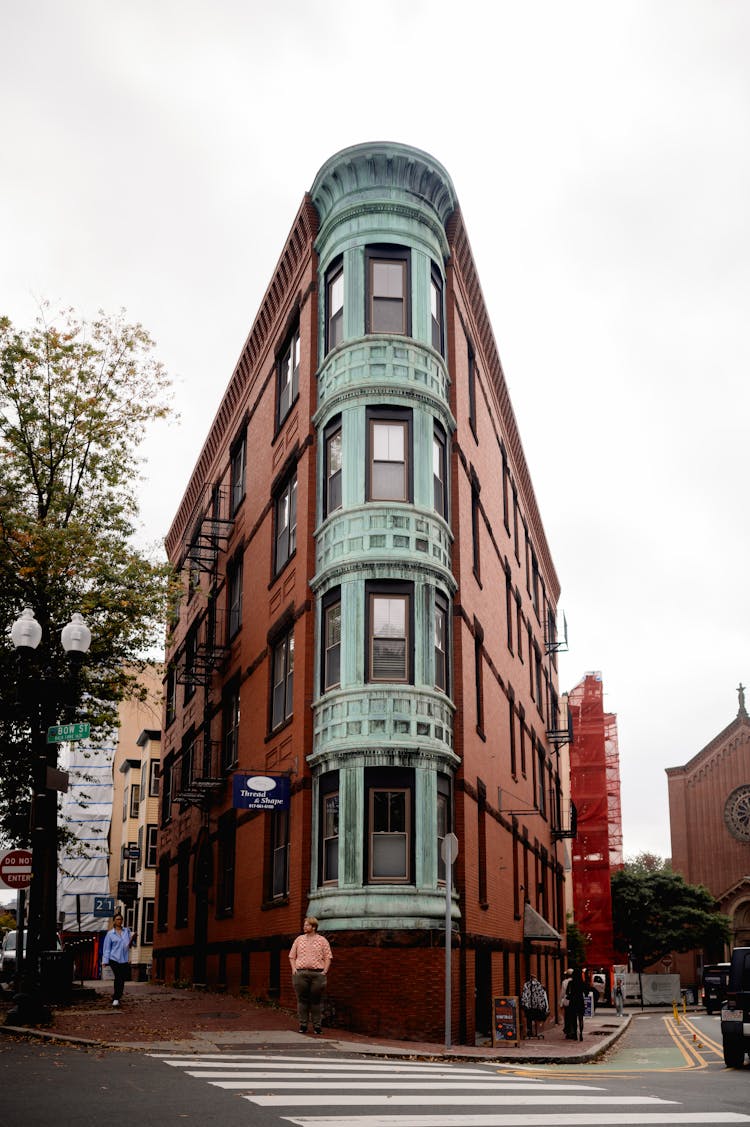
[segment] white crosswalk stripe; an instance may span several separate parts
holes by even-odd
[[[678,1102],[647,1095],[612,1095],[596,1085],[493,1073],[486,1068],[429,1062],[248,1053],[184,1055],[150,1054],[192,1078],[240,1095],[258,1107],[280,1110],[282,1120],[297,1127],[637,1127],[703,1124],[750,1124],[750,1116],[737,1113],[682,1111]]]

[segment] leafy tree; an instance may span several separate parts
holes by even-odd
[[[671,863],[669,859],[664,859],[653,853],[644,851],[631,858],[627,858],[624,866],[627,871],[632,872],[639,873],[643,875],[654,872],[671,871]]]
[[[614,874],[611,883],[615,948],[629,953],[636,967],[640,972],[669,954],[701,949],[712,950],[722,946],[729,938],[729,920],[716,910],[716,902],[705,887],[687,884],[683,877],[667,868],[640,869],[634,866],[627,866]]]
[[[137,676],[150,649],[161,642],[170,577],[166,563],[132,543],[137,521],[138,450],[150,422],[170,415],[169,382],[161,364],[152,356],[153,342],[142,326],[101,314],[90,324],[68,310],[51,320],[44,306],[31,330],[15,329],[8,318],[0,317],[0,638],[4,638],[23,607],[30,607],[43,630],[42,640],[29,669],[19,674],[19,657],[9,641],[0,644],[0,841],[24,846],[28,840],[31,767],[29,675],[41,686],[32,704],[56,723],[78,717],[91,721],[93,738],[115,723],[117,702],[137,694]],[[60,631],[76,610],[82,614],[92,632],[91,651],[78,676],[72,678],[59,640]]]
[[[571,967],[582,967],[586,965],[586,954],[588,943],[587,938],[568,912],[566,926],[567,952],[567,964]]]
[[[0,910],[0,937],[4,937],[7,932],[16,929],[16,922],[15,917],[5,910]]]

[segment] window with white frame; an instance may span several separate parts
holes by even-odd
[[[336,791],[322,795],[322,880],[324,884],[337,882],[339,874],[339,793]]]
[[[278,408],[277,421],[280,426],[298,395],[299,383],[300,357],[300,339],[299,328],[296,328],[291,334],[279,356],[278,365]]]
[[[442,278],[437,268],[433,265],[431,272],[430,289],[431,319],[431,342],[434,349],[442,354],[444,337],[443,322],[443,289]]]
[[[433,504],[435,511],[441,516],[447,519],[447,501],[446,478],[447,466],[445,434],[441,428],[435,425],[433,436]]]
[[[244,432],[241,437],[235,441],[230,454],[230,505],[232,515],[236,512],[245,495],[246,457],[246,436]]]
[[[296,550],[297,506],[297,477],[296,470],[292,477],[285,483],[276,499],[275,506],[275,574],[279,572]]]
[[[240,724],[240,687],[239,682],[234,682],[225,689],[222,710],[222,734],[221,765],[223,771],[228,771],[238,763],[238,744]]]
[[[157,864],[157,849],[158,827],[154,824],[148,824],[146,830],[145,868],[155,868]]]
[[[231,563],[227,572],[227,620],[228,636],[230,640],[234,638],[242,624],[243,563],[242,556],[238,556]]]
[[[397,589],[370,587],[368,584],[368,681],[373,682],[409,682],[411,674],[411,640],[411,599],[409,594]]]
[[[400,417],[393,413],[378,415],[373,411],[368,413],[368,501],[387,500],[406,501],[410,499],[410,473],[409,456],[410,434],[409,420],[402,413]]]
[[[142,922],[140,935],[142,945],[149,946],[153,944],[154,934],[154,920],[155,902],[153,897],[143,898],[142,905]]]
[[[344,276],[343,261],[339,258],[328,271],[326,279],[326,353],[336,347],[343,340],[344,294]]]
[[[369,881],[374,882],[404,883],[410,880],[411,795],[409,789],[373,786],[369,791]]]
[[[176,668],[171,664],[167,670],[166,678],[165,697],[166,710],[165,725],[168,729],[174,721],[176,714],[176,703],[177,673]]]
[[[324,602],[323,609],[323,679],[322,690],[325,692],[340,685],[341,671],[341,603],[338,589]]]
[[[289,844],[289,811],[276,810],[270,815],[271,825],[271,898],[275,899],[285,896],[289,890],[288,866]]]
[[[372,247],[367,249],[367,333],[407,334],[410,330],[409,289],[409,253],[405,248],[394,247]]]
[[[340,417],[330,423],[325,432],[325,483],[324,500],[326,516],[340,508],[342,504],[342,429]]]
[[[434,615],[434,649],[435,671],[435,687],[444,692],[448,693],[448,606],[446,598],[438,591],[435,596]]]
[[[273,731],[291,717],[293,709],[294,644],[294,634],[292,628],[274,644],[272,651],[272,690],[271,725]]]

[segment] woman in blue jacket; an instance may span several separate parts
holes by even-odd
[[[123,919],[122,914],[116,913],[113,918],[113,927],[106,933],[103,945],[102,956],[102,966],[110,965],[114,977],[113,1000],[112,1007],[119,1007],[129,970],[129,949],[137,936],[127,927],[123,926]]]

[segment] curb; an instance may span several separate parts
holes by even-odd
[[[631,1016],[627,1015],[617,1028],[602,1038],[598,1044],[575,1054],[561,1054],[553,1051],[548,1054],[479,1054],[466,1047],[458,1047],[449,1050],[436,1048],[432,1052],[424,1046],[399,1048],[371,1043],[347,1042],[345,1037],[315,1042],[315,1046],[328,1045],[342,1051],[371,1055],[386,1059],[398,1059],[405,1056],[422,1059],[510,1065],[563,1065],[591,1063],[600,1058],[623,1034],[630,1024]],[[0,1033],[54,1043],[91,1048],[137,1052],[157,1051],[160,1045],[168,1044],[175,1046],[174,1050],[193,1053],[213,1051],[206,1045],[199,1045],[195,1041],[113,1042],[57,1033],[46,1029],[5,1025],[0,1025]],[[255,1031],[271,1044],[275,1031]],[[220,1053],[222,1049],[213,1042],[212,1050]],[[182,1050],[177,1050],[178,1045],[185,1046]]]

